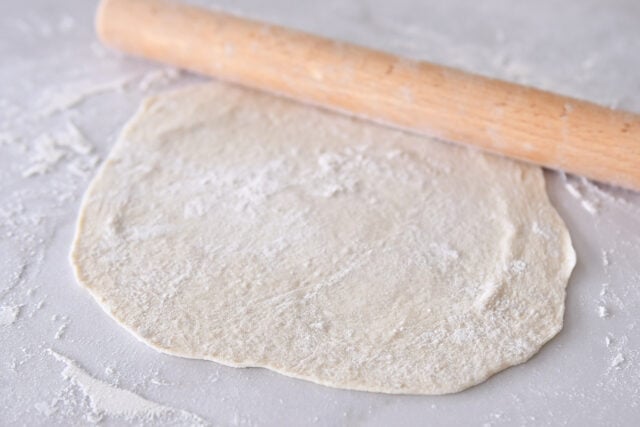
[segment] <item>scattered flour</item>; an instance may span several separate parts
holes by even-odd
[[[581,199],[582,198],[582,194],[574,184],[567,181],[566,183],[565,181],[565,187],[571,196],[572,196],[577,199]]]
[[[579,179],[582,187],[585,191],[591,194],[591,197],[596,199],[601,204],[606,204],[620,208],[625,212],[629,214],[636,215],[640,215],[640,206],[632,201],[628,196],[634,193],[630,191],[604,185],[599,185],[583,177]]]
[[[598,213],[598,209],[594,203],[588,200],[581,200],[581,202],[580,203],[584,210],[593,215],[595,215]]]
[[[606,318],[610,316],[610,314],[607,308],[603,305],[599,305],[598,308],[598,314],[600,318]]]
[[[38,413],[48,418],[57,411],[57,408],[53,405],[50,404],[46,402],[39,402],[34,405],[34,407]]]
[[[21,306],[0,306],[0,326],[7,326],[13,324],[18,318],[20,314]]]
[[[99,160],[97,156],[90,155],[93,151],[93,147],[88,141],[78,127],[69,119],[62,130],[54,133],[44,133],[38,136],[34,141],[32,146],[28,150],[28,165],[22,172],[22,176],[26,178],[31,176],[42,175],[51,172],[55,166],[59,164],[63,159],[69,159],[70,161],[67,166],[68,170],[76,175],[81,174],[86,174],[95,168]]]
[[[600,204],[599,200],[593,197],[591,193],[586,194],[583,189],[585,180],[571,176],[571,177],[562,172],[561,173],[565,188],[570,195],[578,201],[580,205],[585,211],[594,216],[598,215],[598,208]]]
[[[68,324],[64,324],[59,327],[54,336],[54,339],[58,340],[62,338],[63,338],[64,335],[68,327]]]
[[[87,100],[95,96],[110,92],[121,92],[138,76],[128,76],[117,80],[96,83],[91,81],[79,82],[75,82],[56,87],[48,88],[43,91],[36,103],[38,114],[43,117],[47,117],[57,113],[63,113],[71,109],[79,106]]]
[[[526,272],[527,264],[525,261],[521,260],[515,260],[511,262],[509,270],[513,273],[518,274]]]
[[[602,286],[601,290],[599,294],[602,298],[603,297],[607,294],[608,288],[608,283],[603,283]]]
[[[611,361],[611,365],[609,365],[613,368],[618,368],[625,362],[625,358],[622,353],[617,353],[613,359]]]
[[[22,177],[27,177],[44,174],[51,170],[65,155],[65,151],[58,147],[56,142],[50,134],[44,133],[36,138],[33,143],[33,147],[30,159],[30,164],[22,172]]]
[[[123,92],[138,80],[137,89],[143,92],[164,87],[180,78],[182,73],[179,69],[171,68],[155,69],[142,74],[133,74],[114,80],[101,82],[87,81],[74,82],[46,89],[40,96],[36,103],[38,107],[37,113],[44,118],[58,113],[63,113],[80,106],[90,98],[112,92]]]
[[[95,378],[82,369],[72,360],[48,348],[47,353],[66,366],[61,373],[63,378],[79,388],[89,400],[93,418],[98,421],[104,416],[110,416],[121,417],[127,421],[150,422],[162,417],[166,422],[166,417],[172,418],[176,421],[186,423],[193,426],[200,426],[209,425],[206,421],[193,413],[160,404],[146,399],[130,391],[118,388]],[[47,409],[41,405],[41,409]]]

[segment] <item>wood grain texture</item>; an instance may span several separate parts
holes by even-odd
[[[409,60],[385,53],[220,13],[161,0],[102,0],[97,17],[97,32],[104,43],[120,50],[226,80],[444,140],[476,146],[489,151],[554,169],[558,169],[640,191],[640,116],[539,90],[484,77],[437,65]]]

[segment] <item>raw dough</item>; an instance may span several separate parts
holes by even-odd
[[[393,393],[441,394],[463,390],[512,365],[526,361],[562,328],[565,288],[576,259],[567,230],[547,199],[541,169],[241,89],[209,83],[148,99],[129,124],[85,196],[72,254],[77,277],[108,313],[146,343],[163,352],[186,357],[208,359],[232,366],[258,366],[333,387]]]

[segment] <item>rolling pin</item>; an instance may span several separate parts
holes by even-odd
[[[225,80],[371,120],[408,131],[445,140],[479,147],[488,151],[549,168],[562,170],[631,189],[640,190],[640,115],[611,109],[587,102],[434,64],[404,59],[393,55],[292,30],[164,0],[101,0],[96,21],[98,36],[107,45],[126,52]]]

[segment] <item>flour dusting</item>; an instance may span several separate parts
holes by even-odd
[[[610,316],[610,313],[606,306],[602,305],[599,305],[598,308],[598,314],[600,318],[606,318]]]
[[[562,172],[560,174],[563,180],[565,188],[570,195],[579,202],[580,207],[591,215],[596,216],[599,212],[598,208],[601,202],[591,193],[586,193],[584,188],[586,187],[586,180],[569,176]]]
[[[59,113],[63,113],[73,108],[77,108],[87,100],[98,95],[116,91],[123,91],[125,88],[136,76],[130,76],[115,80],[102,82],[98,83],[90,80],[82,82],[74,82],[55,87],[45,89],[40,95],[36,103],[38,106],[38,113],[44,117]]]
[[[18,319],[20,312],[20,306],[0,306],[0,326],[7,326],[12,324]]]
[[[163,405],[146,399],[130,391],[116,387],[95,378],[79,367],[76,362],[48,348],[47,353],[54,357],[57,361],[62,362],[65,366],[61,373],[63,378],[79,388],[89,400],[94,419],[98,420],[105,416],[112,416],[121,417],[128,421],[136,421],[150,422],[162,417],[166,420],[167,416],[173,418],[174,422],[188,423],[193,426],[200,426],[209,425],[202,418],[186,411]]]

